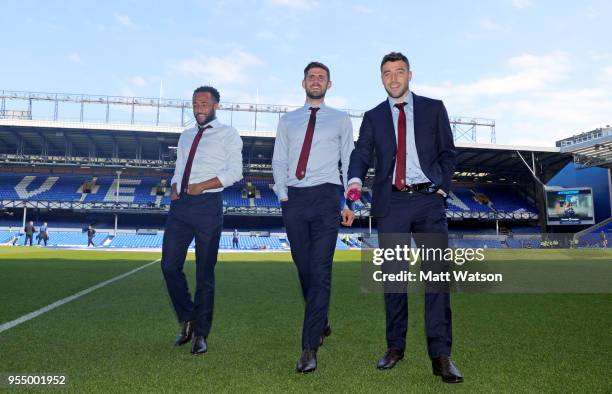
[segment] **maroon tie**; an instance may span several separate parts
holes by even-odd
[[[200,127],[193,141],[185,167],[181,183],[181,191],[187,193],[189,184],[189,180],[192,166],[196,151],[204,131],[209,128],[212,128],[211,124],[204,127]]]
[[[297,179],[301,180],[304,178],[310,151],[316,122],[316,112],[320,109],[318,108],[310,107],[309,109],[311,112],[304,140],[295,174]]]
[[[395,107],[399,109],[399,113],[397,131],[397,143],[396,166],[396,171],[394,185],[399,189],[403,189],[405,186],[406,164],[406,115],[404,111],[405,102],[394,104]]]

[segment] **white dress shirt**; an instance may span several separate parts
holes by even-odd
[[[224,125],[215,119],[207,124],[213,127],[204,131],[197,148],[193,161],[189,180],[189,184],[199,183],[217,177],[223,186],[222,188],[204,190],[203,193],[210,192],[218,192],[242,179],[242,171],[243,167],[242,154],[243,142],[237,130],[230,126]],[[192,144],[198,130],[197,126],[183,130],[178,143],[176,165],[174,175],[171,180],[171,184],[177,184],[177,191],[181,190],[181,182]]]
[[[346,112],[336,110],[321,103],[316,114],[316,120],[312,143],[304,178],[300,180],[295,175],[311,112],[308,102],[303,107],[282,116],[279,120],[272,161],[273,172],[275,184],[274,190],[279,200],[287,199],[287,186],[304,187],[315,186],[326,183],[341,185],[346,190],[347,181],[346,176],[348,169],[351,153],[354,147],[352,123],[349,116]],[[343,182],[341,182],[338,164],[340,160],[342,164]]]

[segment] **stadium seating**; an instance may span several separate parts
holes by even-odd
[[[579,237],[579,246],[586,247],[600,247],[602,243],[602,237],[601,233],[603,232],[608,242],[608,247],[612,247],[612,222],[605,225]]]
[[[161,248],[163,240],[163,235],[155,234],[124,234],[120,233],[114,236],[108,247],[115,248]]]
[[[20,175],[2,173],[0,177],[0,200],[54,201],[61,202],[118,202],[146,205],[170,205],[169,188],[164,196],[156,196],[156,187],[160,182],[160,178],[150,177],[122,177],[119,182],[120,188],[118,198],[116,191],[118,178],[110,176],[97,177],[96,186],[91,193],[81,193],[80,189],[84,182],[91,180],[91,176],[73,175],[26,174]],[[448,210],[456,212],[526,212],[537,213],[535,207],[512,188],[493,186],[479,186],[471,189],[463,187],[454,188],[448,201]],[[234,207],[257,207],[280,208],[277,198],[271,187],[273,180],[251,180],[257,191],[255,198],[243,198],[243,190],[247,183],[243,180],[224,190],[224,205]],[[371,195],[366,191],[357,207],[368,206],[371,202]]]
[[[50,231],[49,233],[48,246],[87,246],[87,234],[81,231],[67,232],[69,231],[62,231],[56,232]],[[94,244],[99,247],[110,234],[102,232],[97,232],[93,240]],[[22,245],[25,240],[25,234],[21,234],[16,244]],[[36,233],[34,236],[33,243],[37,244]]]
[[[452,231],[449,240],[449,247],[456,248],[514,248],[519,249],[543,247],[539,238],[534,238],[524,234],[516,238],[504,235],[496,236],[490,231],[486,234],[477,230],[471,231]],[[112,237],[106,229],[97,233],[93,241],[98,247],[143,249],[150,248],[161,248],[163,241],[163,231],[156,234],[120,233]],[[239,239],[238,250],[288,250],[288,242],[285,235],[274,234],[268,237],[253,236],[242,233]],[[71,247],[85,247],[87,243],[86,234],[81,231],[71,231],[59,230],[49,232],[48,246]],[[338,235],[336,246],[336,250],[345,250],[353,248],[372,247],[377,247],[377,236],[369,237],[366,243],[359,240],[360,233],[345,232]],[[601,229],[581,237],[579,247],[601,247]],[[231,233],[223,233],[220,242],[220,250],[226,250],[233,249]],[[14,236],[18,235],[16,231],[0,231],[0,244],[10,243]],[[612,242],[612,224],[603,228],[611,244]],[[26,235],[20,234],[16,243],[22,246]],[[195,248],[195,240],[190,243],[190,249]],[[36,237],[32,243],[37,244]]]
[[[4,231],[0,231],[0,244],[8,242],[16,235],[18,235],[14,232]]]

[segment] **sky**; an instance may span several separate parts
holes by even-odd
[[[158,97],[190,99],[194,88],[208,83],[220,90],[222,101],[294,105],[304,104],[302,82],[304,65],[313,60],[324,62],[331,70],[332,88],[327,92],[326,104],[344,109],[369,110],[387,97],[380,80],[380,61],[386,52],[401,51],[409,58],[414,76],[409,87],[414,93],[443,100],[451,116],[495,119],[498,144],[553,146],[557,140],[612,123],[612,49],[609,17],[612,13],[612,1],[581,2],[525,0],[473,1],[307,1],[303,0],[221,1],[119,1],[0,1],[0,90]],[[489,142],[490,136],[486,129],[477,136],[481,142]]]

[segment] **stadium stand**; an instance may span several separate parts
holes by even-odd
[[[112,248],[161,248],[163,240],[163,235],[155,234],[124,234],[120,233],[112,238],[112,240],[108,246]]]
[[[579,246],[584,247],[601,247],[603,242],[602,233],[606,240],[607,238],[607,243],[608,247],[612,247],[612,219],[603,225],[597,226],[593,226],[594,228],[590,231],[577,237],[578,239]]]
[[[163,241],[163,231],[156,234],[145,234],[121,232],[114,236],[110,235],[107,229],[97,233],[94,239],[95,246],[102,246],[110,248],[131,248],[136,249],[161,248]],[[240,234],[238,250],[288,250],[288,242],[283,234],[272,235],[268,237],[245,234]],[[85,246],[87,242],[86,234],[79,231],[50,231],[48,246]],[[0,231],[0,244],[9,243],[15,236],[19,237],[15,245],[23,245],[25,235],[7,231]],[[339,235],[336,245],[338,249],[358,248],[362,244],[356,239],[356,235],[350,237],[346,244]],[[220,249],[228,250],[233,249],[231,233],[224,233],[221,238]],[[190,248],[195,248],[195,241],[191,241]],[[38,243],[34,238],[34,244]]]
[[[0,244],[8,242],[13,239],[13,237],[17,235],[16,233],[7,231],[0,231]]]
[[[58,231],[56,232],[50,231],[48,243],[49,246],[87,246],[87,234],[81,231],[76,232],[64,231]],[[97,232],[93,240],[93,241],[96,246],[101,245],[105,241],[109,234],[105,232]],[[18,245],[22,245],[25,240],[25,235],[21,234],[17,242]],[[35,235],[33,242],[35,245],[37,242],[36,237]]]
[[[156,194],[160,179],[152,177],[124,178],[119,179],[119,194],[117,198],[117,178],[108,176],[97,177],[96,185],[90,193],[82,193],[82,184],[90,180],[90,176],[67,175],[57,176],[34,174],[21,175],[13,174],[0,174],[0,199],[12,200],[75,202],[103,202],[112,203],[116,202],[129,203],[139,206],[166,206],[170,204],[169,189],[163,197]],[[538,213],[533,204],[510,188],[480,186],[476,188],[454,188],[448,201],[448,210],[456,212],[525,212]],[[224,190],[224,205],[234,207],[260,207],[279,208],[280,206],[276,196],[271,188],[272,180],[255,180],[251,182],[255,189],[255,197],[248,198],[245,190],[246,182],[244,180]],[[357,207],[368,206],[372,197],[366,192]]]

